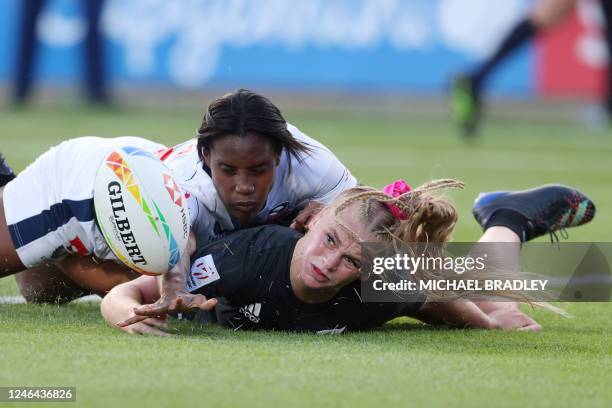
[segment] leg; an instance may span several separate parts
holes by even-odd
[[[542,0],[534,9],[531,14],[520,21],[509,31],[491,56],[471,72],[461,75],[453,80],[451,91],[451,109],[454,121],[459,125],[466,136],[473,136],[477,131],[480,120],[481,112],[482,96],[489,78],[503,62],[534,37],[540,30],[547,29],[556,24],[566,16],[575,6],[577,0]]]
[[[538,31],[550,28],[560,22],[575,6],[577,0],[541,0],[532,11],[529,16],[517,23],[511,31],[504,38],[497,49],[488,60],[487,60],[470,75],[473,85],[477,91],[480,91],[485,82],[493,71],[508,57],[533,37]]]
[[[491,254],[491,250],[498,247],[484,244],[488,251],[489,256],[487,260],[487,264],[500,269],[509,270],[519,270],[519,258],[521,246],[521,240],[518,234],[509,228],[502,226],[494,226],[486,230],[477,243],[505,243],[500,246],[500,252]],[[520,311],[520,304],[516,302],[484,301],[474,301],[475,305],[488,316],[494,328],[507,329],[529,330],[534,331],[540,330],[541,326],[527,315]]]
[[[606,91],[604,98],[604,105],[609,119],[612,119],[612,72],[610,60],[612,60],[612,3],[608,0],[600,0],[601,5],[604,17],[605,29],[605,39],[609,57],[609,63],[608,61],[606,80],[607,78]]]
[[[472,71],[454,78],[452,83],[450,107],[454,122],[460,127],[465,136],[473,136],[477,133],[481,117],[483,94],[489,77],[504,61],[536,34],[537,28],[528,17],[517,23],[505,36],[491,56]]]
[[[519,259],[521,247],[521,241],[519,235],[507,227],[503,226],[494,226],[486,229],[472,251],[478,251],[479,244],[482,244],[481,248],[483,248],[487,254],[487,265],[499,269],[515,271],[520,270]],[[487,245],[487,243],[504,243],[498,246]]]
[[[47,264],[28,269],[16,275],[16,280],[22,294],[28,302],[39,303],[65,303],[88,294],[96,294],[103,296],[115,286],[133,279],[141,275],[111,261],[101,262],[96,262],[91,258],[69,256],[54,264]]]
[[[563,185],[550,185],[529,190],[516,192],[495,192],[482,194],[476,199],[473,209],[474,216],[485,231],[479,242],[506,242],[500,256],[490,256],[487,262],[493,262],[493,266],[508,270],[518,270],[521,243],[546,234],[553,234],[560,229],[578,226],[591,221],[595,214],[595,207],[593,202],[578,190]],[[475,302],[482,311],[495,320],[500,328],[518,328],[524,330],[539,330],[539,325],[520,311],[516,302]]]
[[[67,256],[62,260],[56,263],[57,269],[63,273],[66,277],[79,286],[103,296],[110,291],[113,287],[141,276],[140,274],[131,270],[125,266],[111,261],[97,261],[90,257]]]
[[[0,278],[19,272],[26,269],[18,256],[13,243],[6,220],[4,209],[4,201],[3,197],[4,187],[0,187]]]
[[[103,45],[100,33],[100,18],[104,1],[102,0],[89,0],[83,3],[85,10],[87,27],[84,50],[85,84],[88,98],[91,102],[102,103],[107,103],[106,86],[106,82],[103,53]]]
[[[92,292],[84,289],[72,281],[54,265],[43,265],[28,269],[15,275],[16,281],[23,297],[30,303],[54,303],[61,304],[92,293]]]
[[[30,93],[32,80],[34,74],[34,59],[37,47],[36,30],[36,23],[45,2],[44,0],[23,0],[22,15],[20,25],[19,43],[18,48],[14,95],[14,99],[16,103],[24,103]]]

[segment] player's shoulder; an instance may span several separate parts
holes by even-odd
[[[305,159],[308,158],[316,157],[316,155],[333,155],[330,149],[322,143],[306,134],[294,125],[287,123],[287,128],[294,138],[309,148],[309,154],[304,153],[303,156]]]
[[[280,247],[287,247],[293,245],[298,239],[302,237],[301,233],[287,227],[267,224],[255,227],[238,230],[227,234],[212,242],[202,245],[197,249],[196,253],[215,252],[218,248],[224,252],[235,253],[237,254],[247,250],[256,253],[260,253],[264,251],[276,250]]]
[[[131,147],[145,150],[153,152],[159,149],[163,149],[165,146],[156,142],[137,136],[124,136],[109,138],[94,136],[80,136],[82,137],[73,138],[63,141],[54,147],[57,150],[81,152],[86,153],[96,152],[100,150],[107,150],[113,148],[118,148]]]
[[[145,150],[152,153],[157,150],[165,147],[162,145],[143,138],[132,136],[127,136],[111,138],[106,138],[94,136],[83,136],[66,140],[52,147],[40,156],[41,159],[55,161],[57,165],[71,169],[87,167],[97,167],[105,154],[109,152],[113,149],[132,148]]]
[[[295,126],[291,124],[287,124],[288,129],[294,137],[308,148],[308,151],[299,154],[299,159],[291,161],[291,168],[299,172],[303,170],[318,176],[324,176],[328,171],[333,170],[344,169],[345,167],[331,150],[321,142],[305,134]]]
[[[290,246],[303,236],[301,233],[287,227],[278,225],[271,225],[270,224],[241,230],[232,233],[228,238],[232,238],[248,242],[248,245],[257,252],[275,250],[281,247]]]

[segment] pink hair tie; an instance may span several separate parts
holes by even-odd
[[[400,179],[386,186],[381,190],[388,195],[395,198],[400,196],[411,191],[411,187],[402,179]],[[385,203],[394,217],[399,220],[405,220],[408,218],[408,214],[392,203]]]

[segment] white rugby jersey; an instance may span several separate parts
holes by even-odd
[[[286,224],[311,200],[326,204],[330,203],[339,193],[349,188],[356,186],[357,182],[350,172],[327,147],[306,135],[294,126],[289,124],[288,129],[295,138],[311,148],[310,154],[300,154],[302,160],[291,159],[290,166],[285,152],[281,154],[280,162],[276,169],[275,181],[264,207],[257,216],[258,224],[272,223]],[[204,170],[204,163],[200,160],[197,150],[197,139],[192,139],[164,151],[158,152],[158,156],[169,166],[177,179],[188,192],[192,229],[197,238],[198,244],[203,244],[212,241],[237,228],[215,189],[208,169]]]

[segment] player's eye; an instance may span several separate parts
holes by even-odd
[[[326,243],[331,246],[333,246],[335,245],[335,241],[332,235],[328,233],[326,233]]]
[[[229,174],[235,174],[236,170],[235,168],[230,166],[226,166],[222,165],[221,167],[221,171],[224,173]]]
[[[252,174],[256,175],[260,175],[265,173],[267,169],[266,167],[257,167],[250,170]]]
[[[346,262],[352,267],[356,269],[360,269],[360,263],[353,258],[349,256],[348,256],[346,257],[345,258]]]

